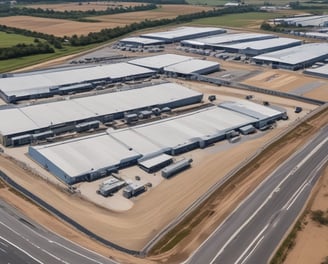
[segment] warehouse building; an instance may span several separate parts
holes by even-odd
[[[324,65],[324,66],[313,69],[310,68],[305,70],[304,73],[323,78],[328,78],[328,64]]]
[[[259,121],[252,123],[254,124],[256,128],[260,129],[265,127],[273,123],[277,120],[280,120],[285,113],[281,111],[274,109],[270,107],[258,104],[245,100],[238,100],[240,101],[224,102],[219,105],[219,106],[223,108],[228,109],[232,111],[246,115],[253,118],[257,119]],[[241,130],[241,132],[248,131],[249,127],[245,127],[245,128]]]
[[[273,39],[268,39],[255,41],[245,42],[234,44],[227,44],[219,45],[219,47],[223,49],[227,52],[244,54],[248,56],[256,56],[265,53],[279,50],[296,46],[301,45],[302,45],[302,41],[290,38],[271,38]]]
[[[193,58],[194,57],[172,54],[165,54],[161,55],[158,55],[147,57],[137,59],[129,61],[129,63],[139,66],[148,68],[157,71],[161,73],[167,73],[172,75],[183,76],[189,76],[195,74],[206,74],[214,72],[220,70],[220,64],[216,62],[197,59]]]
[[[194,59],[182,62],[171,65],[164,68],[164,72],[169,74],[173,74],[179,76],[187,77],[196,74],[203,75],[215,72],[220,70],[220,64],[216,62],[204,60]]]
[[[128,63],[138,66],[148,68],[152,70],[161,71],[166,67],[179,63],[191,60],[194,58],[192,57],[187,56],[172,54],[161,54],[163,55],[158,55],[141,58],[136,59],[128,61]]]
[[[179,27],[174,29],[166,31],[150,33],[144,34],[140,36],[143,38],[147,38],[159,40],[163,41],[166,43],[172,43],[187,39],[204,37],[207,36],[224,33],[226,32],[226,30],[221,28],[211,27]]]
[[[52,96],[58,94],[62,95],[73,92],[81,92],[90,90],[96,87],[97,85],[149,77],[155,74],[155,71],[127,63],[119,63],[104,65],[80,68],[60,70],[46,71],[34,72],[30,74],[19,75],[5,78],[0,78],[0,95],[5,101],[10,103],[25,99],[29,99]]]
[[[227,137],[231,131],[250,125],[259,127],[273,120],[277,112],[263,111],[264,106],[248,102],[246,109],[249,115],[238,112],[242,109],[233,106],[233,110],[215,106],[182,115],[160,120],[154,122],[117,130],[109,129],[104,133],[41,146],[29,146],[29,156],[67,184],[73,184],[80,181],[88,181],[96,179],[125,167],[139,164],[147,170],[157,169],[170,159],[166,156],[156,157],[162,154],[177,155],[198,148],[204,148]]]
[[[257,41],[261,40],[277,38],[277,36],[275,35],[270,34],[250,33],[234,33],[232,34],[225,34],[207,37],[188,40],[184,40],[180,42],[181,46],[184,46],[193,48],[206,49],[210,49],[214,50],[221,49],[220,45],[227,44],[233,44],[246,42],[253,41]]]
[[[275,24],[287,25],[291,26],[300,27],[310,27],[308,26],[315,27],[324,27],[328,26],[328,15],[316,15],[312,16],[304,16],[300,17],[284,18],[278,18],[273,20]]]
[[[306,44],[273,52],[267,53],[254,57],[253,59],[256,63],[261,64],[267,64],[272,65],[273,68],[280,68],[292,70],[296,70],[305,68],[310,66],[316,62],[323,61],[328,58],[328,43],[312,43],[310,44]]]
[[[0,143],[6,146],[30,143],[33,135],[43,132],[58,134],[69,131],[84,131],[87,129],[97,128],[100,124],[94,121],[107,122],[114,119],[123,118],[126,112],[139,112],[144,109],[159,108],[163,108],[168,107],[173,108],[201,102],[203,95],[199,93],[180,85],[171,83],[162,84],[112,93],[101,94],[92,96],[41,104],[37,104],[25,106],[1,106],[0,111]]]
[[[140,37],[127,37],[129,38],[124,38],[119,41],[119,45],[122,46],[138,47],[142,47],[156,45],[160,45],[164,43],[166,43],[162,40],[155,39]]]

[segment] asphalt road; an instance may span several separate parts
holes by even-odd
[[[229,264],[244,264],[246,263],[255,264],[267,263],[282,239],[301,211],[310,193],[312,188],[319,176],[323,166],[328,160],[328,125],[315,136],[313,140],[292,156],[272,173],[269,177],[250,194],[243,202],[211,235],[193,254],[185,263],[191,263],[195,264],[204,263],[212,264],[216,263]]]
[[[47,264],[64,264],[116,264],[116,262],[88,250],[53,233],[46,230],[37,224],[28,219],[3,201],[0,200],[0,263],[7,264],[38,264],[42,263]]]

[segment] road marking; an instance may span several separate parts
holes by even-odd
[[[28,226],[24,226],[27,228],[31,231],[38,236],[42,238],[48,242],[52,244],[56,244],[56,245],[65,249],[73,253],[91,261],[98,264],[103,264],[103,262],[101,262],[85,255],[74,250],[63,245],[44,236],[37,232],[33,229]],[[97,254],[96,253],[85,248],[69,241],[73,244],[81,248],[100,256],[101,257],[107,260],[104,256]],[[51,254],[50,252],[45,252],[48,254],[57,259],[57,257]],[[65,261],[58,258],[59,261],[66,263]],[[115,263],[119,264],[118,263],[112,260],[110,260],[111,262]],[[43,251],[39,246],[35,245],[34,246],[39,248]],[[3,223],[0,220],[0,222],[2,225]],[[67,241],[68,241],[68,240],[62,237],[64,239]],[[26,239],[28,242],[28,239],[27,238],[23,238]]]
[[[328,137],[319,144],[304,158],[291,170],[291,172],[286,175],[283,179],[273,190],[265,200],[253,213],[233,234],[228,240],[222,247],[209,264],[213,264],[216,258],[222,254],[226,247],[230,244],[232,240],[234,240],[241,231],[241,230],[245,228],[248,224],[257,214],[268,202],[272,197],[276,190],[280,189],[281,185],[292,175],[303,165],[305,164],[305,162],[309,160],[311,156],[317,152],[328,140]]]
[[[33,256],[18,246],[8,240],[1,236],[0,237],[0,238],[9,244],[22,252],[28,256],[35,261],[41,264],[43,264],[43,262],[42,262],[38,259]]]
[[[30,240],[19,233],[17,232],[13,229],[4,223],[0,221],[1,226],[2,225],[26,241],[36,248],[39,249],[50,256],[59,261],[65,264],[69,264],[69,263],[65,261],[54,255],[46,250],[41,248],[41,247],[34,243],[30,241]],[[6,239],[5,241],[7,242]]]
[[[0,251],[5,252],[3,253],[7,253],[7,251],[0,247]]]
[[[269,224],[267,224],[254,239],[236,261],[235,264],[237,264],[243,259],[245,255],[253,246],[255,244],[254,248],[253,248],[243,261],[240,263],[243,264],[254,251],[258,246],[264,237],[263,234],[269,226]]]

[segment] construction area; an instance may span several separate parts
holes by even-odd
[[[3,169],[19,184],[86,228],[117,245],[129,250],[142,251],[151,239],[175,219],[213,186],[246,160],[277,138],[287,129],[291,129],[301,120],[327,101],[324,96],[303,96],[315,89],[321,89],[325,84],[301,72],[291,71],[304,68],[325,60],[328,54],[326,44],[304,44],[299,40],[284,38],[269,34],[234,32],[219,28],[182,27],[172,30],[143,34],[118,41],[110,51],[119,53],[121,62],[98,64],[92,59],[77,64],[68,62],[63,67],[31,72],[8,74],[0,79],[0,95],[4,101],[0,108],[0,135],[3,163],[14,161],[27,172],[22,178]],[[282,76],[291,81],[295,79],[295,93],[274,84]],[[160,49],[152,56],[145,56],[145,46]],[[304,87],[301,78],[322,84]]]

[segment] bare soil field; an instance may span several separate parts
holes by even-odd
[[[277,70],[267,69],[262,67],[264,73],[261,73],[244,81],[243,83],[263,88],[298,94],[315,99],[323,100],[328,101],[328,83],[326,80],[318,78],[306,76],[300,71],[296,72],[284,70]]]
[[[106,1],[99,1],[95,2],[80,2],[82,3],[74,2],[69,3],[51,4],[40,4],[28,5],[25,7],[30,8],[35,8],[35,9],[39,8],[44,9],[51,9],[55,11],[83,11],[94,10],[98,11],[105,10],[108,8],[122,7],[135,6],[141,5],[144,3],[132,2],[126,2]]]
[[[124,26],[135,22],[139,22],[147,19],[151,20],[156,19],[169,18],[173,18],[179,15],[199,12],[203,10],[208,10],[211,8],[207,7],[186,5],[162,5],[160,8],[153,10],[110,15],[91,17],[102,22],[80,22],[61,19],[53,19],[24,16],[18,16],[4,17],[0,18],[0,24],[44,33],[51,34],[58,36],[70,36],[74,34],[81,35],[86,35],[91,32],[97,32],[105,28],[111,28],[119,26]]]
[[[292,264],[296,263],[301,264],[321,263],[328,254],[328,227],[320,225],[316,222],[311,219],[310,215],[307,215],[303,222],[303,229],[297,233],[297,238],[296,238],[294,247],[290,250],[284,263],[287,264]],[[311,211],[320,210],[324,211],[328,210],[328,166],[317,184],[317,193],[315,194],[313,202],[310,208]]]

